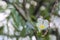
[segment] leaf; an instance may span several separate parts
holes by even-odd
[[[31,4],[31,8],[30,6],[29,11],[29,12],[31,16],[34,11],[34,8]]]
[[[43,11],[40,11],[40,13],[43,17],[45,19],[49,20],[50,16],[50,14],[47,9]]]

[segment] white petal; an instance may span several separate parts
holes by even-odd
[[[7,19],[5,19],[1,22],[5,25],[7,24]]]
[[[37,22],[42,24],[43,23],[43,19],[42,18],[38,18]]]
[[[14,35],[14,32],[15,28],[13,26],[11,18],[8,22],[9,31],[9,35]]]
[[[4,13],[5,17],[8,17],[10,15],[11,11],[10,9],[6,9],[5,11],[5,15]]]
[[[49,23],[48,20],[44,20],[44,24],[45,28],[48,28],[49,27]]]
[[[32,36],[32,40],[36,40],[36,37],[34,36]]]
[[[60,17],[56,17],[54,20],[54,22],[57,28],[58,26],[59,28],[60,22]]]
[[[4,9],[6,9],[7,5],[8,4],[4,1],[0,1],[0,6]]]
[[[36,26],[39,27],[40,25],[40,23],[36,23]]]
[[[2,21],[7,17],[5,17],[4,13],[0,13],[0,21]]]
[[[6,14],[10,14],[11,12],[11,10],[10,9],[6,9],[5,12]]]
[[[19,26],[19,30],[22,31],[23,30],[23,26]]]
[[[49,26],[50,24],[50,28],[55,28],[55,26],[53,22],[50,22]]]
[[[3,37],[5,36],[0,35],[0,40],[3,40]]]

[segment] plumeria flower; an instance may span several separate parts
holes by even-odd
[[[38,18],[37,23],[36,25],[39,31],[46,29],[49,27],[49,23],[48,20],[44,20],[43,18]]]
[[[0,8],[5,9],[6,9],[7,5],[8,4],[4,1],[0,1]]]

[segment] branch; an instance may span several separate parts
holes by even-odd
[[[23,8],[25,12],[26,13],[27,13],[26,10],[25,6],[26,4],[26,0],[23,0]]]
[[[25,21],[27,21],[27,17],[26,17],[25,13],[22,8],[18,7],[18,5],[14,3],[15,4],[13,4],[17,11],[18,11],[19,15],[21,15]]]

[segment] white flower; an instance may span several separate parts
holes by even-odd
[[[0,21],[3,21],[6,17],[4,14],[6,13],[0,13]]]
[[[40,9],[42,11],[46,9],[46,7],[45,6],[41,6]]]
[[[11,11],[10,9],[6,9],[5,12],[5,16],[8,17],[10,15]]]
[[[60,27],[60,17],[55,17],[54,21],[53,21],[58,29],[59,27],[60,29],[59,25]]]
[[[53,22],[48,23],[50,24],[50,28],[55,28],[55,26]]]
[[[37,19],[37,23],[38,22],[42,23],[43,21],[43,17],[41,17]]]
[[[25,6],[27,10],[28,9],[30,8],[30,4],[28,3],[27,2]]]
[[[37,21],[36,25],[39,31],[46,29],[49,27],[49,23],[48,20],[44,20],[43,18],[38,18],[38,23]]]
[[[10,9],[7,9],[6,8],[5,13],[10,14],[11,12],[11,10]]]
[[[23,26],[20,25],[19,28],[20,32],[21,31],[23,30]]]
[[[31,1],[31,4],[35,6],[37,5],[37,2],[33,1]]]
[[[4,1],[0,1],[0,6],[2,9],[6,9],[7,5],[8,4]]]
[[[3,21],[5,19],[7,19],[5,18],[9,16],[11,11],[8,9],[6,10],[4,11],[6,12],[0,13],[0,21]]]
[[[32,40],[36,40],[36,37],[34,36],[32,36]]]
[[[53,22],[56,27],[56,28],[60,28],[60,17],[56,16],[53,17],[53,18],[50,19],[54,19],[50,21]]]

